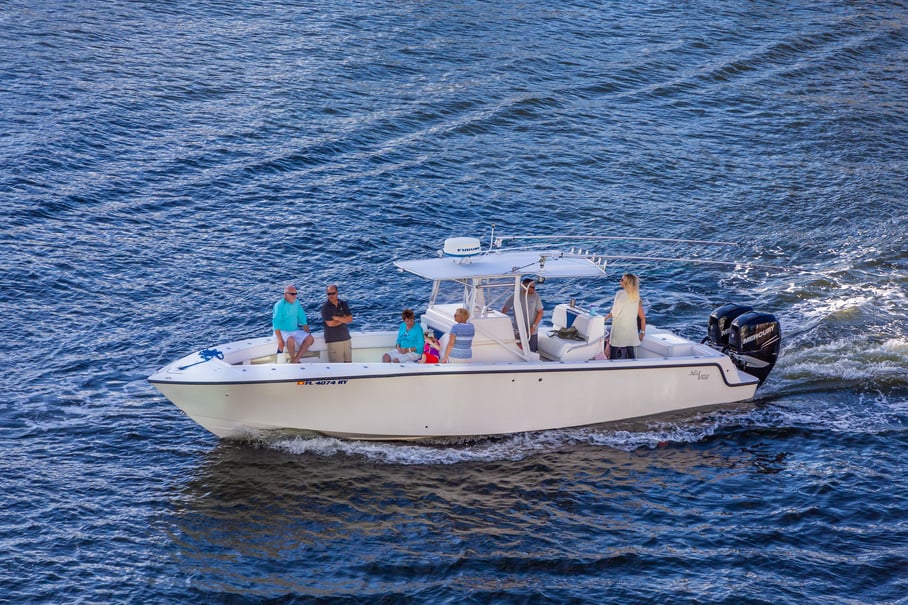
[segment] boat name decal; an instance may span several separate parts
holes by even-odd
[[[346,379],[327,379],[323,380],[302,380],[297,382],[297,385],[303,386],[316,385],[342,385],[347,384],[348,380]]]
[[[691,369],[689,375],[690,376],[696,376],[697,380],[708,380],[710,375],[706,372],[704,372],[699,369]]]

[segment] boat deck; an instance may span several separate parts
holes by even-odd
[[[646,338],[637,349],[638,359],[671,359],[695,357],[721,357],[720,352],[705,344],[696,343],[668,331],[648,325]],[[276,344],[273,337],[264,337],[229,344],[219,347],[225,355],[224,361],[233,365],[250,365],[286,363],[286,355],[275,353]],[[353,362],[358,363],[380,363],[383,354],[393,348],[397,334],[396,330],[383,332],[351,332],[353,343]],[[583,357],[567,359],[543,355],[527,363],[593,360],[603,347],[597,342],[592,350],[584,341],[565,340],[565,346],[580,346],[588,351]],[[316,334],[316,341],[302,359],[300,363],[324,363],[328,361],[326,347],[321,335]],[[506,358],[497,361],[522,361],[518,356],[509,354]],[[540,330],[540,334],[554,331],[553,325],[546,325]],[[515,343],[514,348],[519,352],[519,348]]]

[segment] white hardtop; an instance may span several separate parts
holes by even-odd
[[[464,258],[447,256],[435,258],[398,261],[394,263],[399,268],[424,278],[437,281],[515,277],[526,275],[534,275],[541,278],[590,278],[605,276],[605,261],[587,254],[549,250],[524,250],[493,250],[477,255]]]

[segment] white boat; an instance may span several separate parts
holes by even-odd
[[[195,352],[159,369],[148,380],[194,421],[221,438],[251,438],[269,431],[297,431],[363,440],[414,440],[476,437],[591,425],[748,400],[771,370],[780,348],[780,326],[773,316],[735,305],[725,305],[709,316],[707,339],[698,343],[649,324],[635,360],[599,360],[607,332],[603,314],[566,300],[553,307],[550,323],[539,326],[538,354],[520,347],[529,338],[522,321],[515,322],[500,311],[507,296],[519,293],[521,278],[591,280],[605,277],[607,263],[602,256],[573,250],[507,248],[495,237],[486,251],[475,238],[449,238],[438,257],[394,262],[398,268],[431,281],[432,287],[425,313],[419,318],[423,328],[440,336],[449,333],[457,307],[468,308],[476,331],[471,364],[382,363],[382,354],[394,347],[397,331],[352,332],[353,362],[329,364],[321,335],[299,364],[289,364],[277,353],[274,335],[236,341]],[[558,337],[559,328],[576,327],[579,340]],[[519,295],[514,297],[514,312],[522,317]]]

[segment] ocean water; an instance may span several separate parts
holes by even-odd
[[[545,3],[57,1],[12,0],[0,6],[0,562],[0,602],[17,603],[463,603],[908,603],[908,198],[908,5],[898,2]],[[286,282],[297,283],[312,315],[328,283],[338,283],[362,330],[395,326],[400,308],[425,306],[428,285],[394,270],[391,260],[431,254],[449,236],[487,237],[496,234],[584,234],[731,241],[736,247],[631,241],[602,242],[602,253],[780,264],[786,271],[691,263],[612,261],[613,279],[590,285],[546,282],[539,289],[547,306],[571,298],[605,307],[625,270],[640,274],[649,322],[700,338],[711,310],[730,300],[773,312],[783,324],[781,360],[754,402],[651,420],[455,443],[389,444],[279,436],[252,443],[220,442],[170,405],[145,379],[169,360],[220,342],[268,333],[270,308]]]

